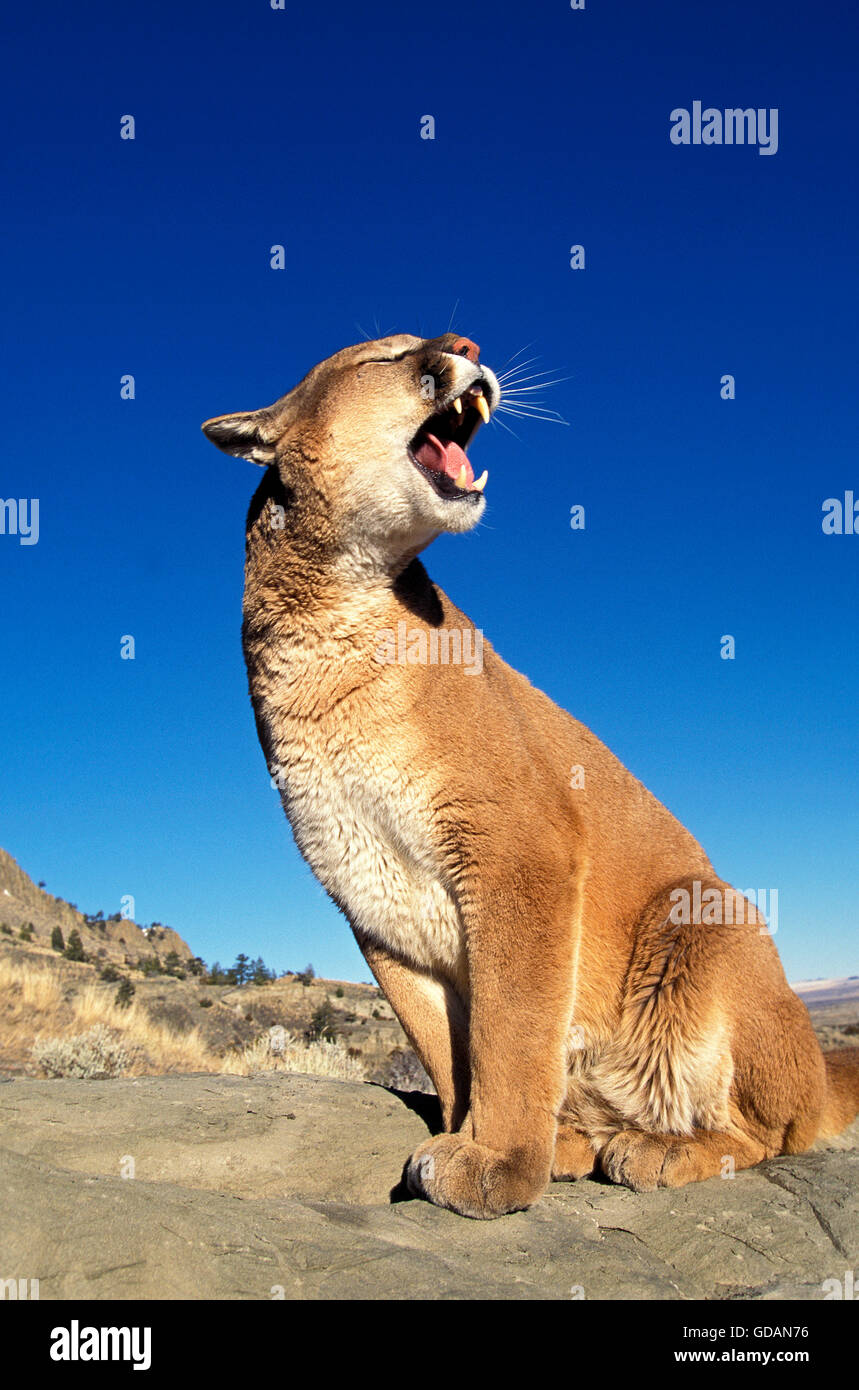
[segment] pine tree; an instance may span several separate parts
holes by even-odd
[[[65,948],[65,943],[62,931],[60,926],[56,925],[53,929],[51,937],[51,947],[56,951],[60,953],[64,952]]]
[[[264,985],[274,978],[274,971],[267,968],[262,957],[258,957],[251,965],[249,973],[249,979],[256,985]]]

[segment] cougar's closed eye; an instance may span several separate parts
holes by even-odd
[[[419,349],[415,348],[409,348],[388,357],[364,359],[360,364],[361,366],[368,365],[388,365],[400,361],[409,356],[413,355]]]

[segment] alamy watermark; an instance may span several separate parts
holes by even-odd
[[[467,675],[479,675],[483,668],[483,632],[479,629],[467,627],[462,629],[433,628],[428,630],[424,628],[407,629],[406,620],[399,620],[396,631],[382,628],[376,635],[377,643],[374,659],[381,664],[422,665],[460,665]]]
[[[825,1279],[822,1283],[822,1289],[825,1300],[838,1300],[859,1301],[859,1286],[855,1278],[854,1270],[846,1270],[842,1281],[837,1278]]]
[[[4,499],[0,498],[0,535],[18,535],[20,545],[33,545],[39,542],[39,498]]]
[[[151,1365],[151,1328],[132,1326],[81,1326],[78,1319],[72,1319],[69,1326],[57,1326],[52,1329],[49,1357],[54,1361],[118,1361],[131,1362],[133,1370],[148,1370]]]
[[[691,108],[676,108],[670,112],[670,141],[676,145],[758,145],[758,155],[774,155],[778,149],[778,108],[728,108],[723,111],[713,107],[703,108],[702,101],[694,100]]]
[[[682,888],[673,889],[669,895],[672,906],[667,919],[677,925],[729,925],[758,924],[760,935],[775,935],[778,929],[778,889],[750,889],[740,893],[730,888],[725,890],[715,887],[704,887],[701,881],[695,880],[692,884],[692,891]],[[763,925],[759,921],[759,915],[765,918]]]
[[[0,1301],[22,1301],[27,1300],[36,1301],[40,1298],[38,1278],[29,1278],[12,1277],[8,1278],[0,1278]]]
[[[850,535],[859,534],[859,500],[854,499],[853,490],[845,490],[843,504],[841,498],[826,498],[822,504],[823,517],[820,525],[824,534]]]

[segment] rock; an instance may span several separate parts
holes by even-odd
[[[165,1076],[103,1082],[14,1080],[0,1089],[2,1214],[0,1278],[40,1278],[40,1298],[370,1299],[821,1299],[823,1279],[843,1279],[859,1253],[859,1125],[835,1144],[684,1189],[638,1194],[594,1180],[552,1185],[534,1209],[492,1222],[473,1222],[415,1200],[398,1200],[403,1163],[427,1132],[437,1103],[424,1095],[404,1097],[377,1087],[302,1076],[264,1074],[251,1077]]]

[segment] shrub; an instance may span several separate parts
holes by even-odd
[[[213,1001],[209,998],[200,998],[198,1002],[201,1008],[208,1008],[212,1007]]]
[[[115,996],[114,1002],[117,1007],[123,1009],[128,1008],[131,1003],[136,991],[133,983],[127,978],[122,978]]]
[[[132,1055],[119,1038],[101,1023],[81,1034],[64,1039],[36,1040],[31,1050],[35,1061],[51,1076],[98,1080],[111,1078],[123,1074],[132,1062]]]
[[[397,1049],[390,1057],[386,1084],[394,1090],[405,1091],[419,1091],[430,1094],[434,1093],[434,1086],[416,1054],[410,1049]]]
[[[303,971],[298,973],[297,978],[300,983],[306,987],[310,984],[315,977],[315,972],[312,964],[308,964]]]
[[[140,957],[137,961],[137,968],[146,976],[165,973],[163,965],[157,956],[153,955],[148,957]]]
[[[337,998],[344,998],[344,991],[342,986],[338,986],[334,993]]]
[[[22,925],[19,931],[19,938],[24,941],[32,941],[34,928],[32,923],[28,924],[22,924]]]
[[[51,947],[59,953],[63,953],[65,949],[65,942],[60,925],[56,925],[52,930],[51,939]]]
[[[327,998],[319,1004],[312,1014],[309,1026],[305,1031],[305,1037],[308,1042],[321,1041],[334,1042],[338,1035],[338,1015],[330,1000]]]
[[[107,963],[102,969],[99,974],[99,978],[107,982],[115,982],[122,978],[120,971],[111,963]]]

